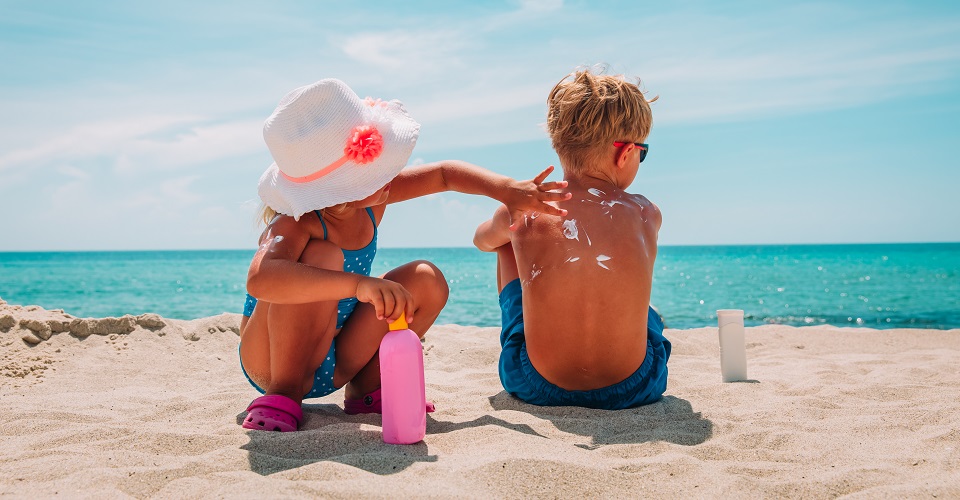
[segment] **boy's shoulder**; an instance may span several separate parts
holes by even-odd
[[[552,240],[568,244],[586,243],[591,246],[594,242],[609,239],[616,240],[632,230],[645,233],[659,230],[662,220],[659,207],[643,195],[623,192],[613,192],[597,189],[575,194],[570,200],[559,203],[559,207],[567,210],[567,215],[562,217],[549,215],[526,215],[520,230],[511,236],[525,242],[533,243],[539,240],[547,244]]]
[[[648,222],[654,222],[658,230],[663,218],[659,207],[645,196],[641,194],[625,193],[632,203],[639,207],[642,213],[641,217]]]
[[[649,207],[655,210],[659,213],[660,209],[658,205],[645,196],[637,194],[638,202],[645,207]]]
[[[580,205],[587,208],[594,204],[603,215],[607,215],[610,219],[636,217],[643,219],[655,217],[658,222],[660,213],[659,207],[644,195],[637,193],[631,193],[620,190],[612,190],[606,191],[599,189],[588,189],[585,196],[581,196]]]

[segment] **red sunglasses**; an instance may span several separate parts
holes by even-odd
[[[649,148],[648,144],[644,143],[633,143],[640,151],[640,162],[643,162],[648,152]],[[622,147],[627,144],[631,144],[629,142],[617,141],[612,144],[616,147]]]

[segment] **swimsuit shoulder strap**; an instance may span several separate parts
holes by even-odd
[[[320,211],[318,210],[313,211],[315,212],[319,219],[323,228],[323,239],[326,240],[327,238],[327,229],[324,221]]]
[[[376,238],[377,230],[377,226],[375,216],[371,208],[367,206],[365,209],[373,224],[375,233],[374,235]],[[328,234],[326,226],[320,211],[315,209],[314,213],[315,212],[322,225],[324,233],[324,240],[327,240]]]
[[[370,207],[366,207],[365,209],[373,224],[375,233],[374,235],[376,238],[377,230],[377,225],[374,213]]]

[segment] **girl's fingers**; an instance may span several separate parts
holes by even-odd
[[[399,316],[394,314],[395,310],[396,301],[394,296],[391,290],[384,290],[383,295],[384,304],[383,307],[383,318],[379,319],[388,319],[393,322]]]
[[[412,295],[411,296],[408,291],[406,294],[405,312],[405,316],[408,323],[412,323],[414,319],[415,306]]]
[[[401,288],[398,290],[391,290],[391,299],[394,305],[393,310],[387,312],[387,320],[390,322],[396,321],[403,313],[408,323],[412,321],[412,317],[413,307],[412,298],[408,292],[405,289]]]
[[[554,182],[546,182],[539,184],[538,189],[541,191],[551,191],[566,188],[569,182],[565,181],[556,181]]]
[[[542,183],[550,173],[554,170],[554,166],[550,165],[536,177],[534,178],[533,182],[538,185]]]
[[[543,202],[544,201],[563,201],[572,198],[572,193],[552,192],[545,192],[539,195],[539,199]]]
[[[550,214],[548,215],[567,216],[568,211],[564,209],[560,209],[551,205],[544,204],[541,213]]]
[[[377,318],[382,320],[384,317],[384,307],[383,303],[382,294],[381,295],[378,290],[371,299],[370,304],[374,306]]]

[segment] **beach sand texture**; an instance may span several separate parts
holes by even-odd
[[[429,416],[425,441],[409,447],[383,444],[379,415],[348,416],[341,411],[342,392],[308,402],[302,432],[282,434],[243,430],[239,425],[248,403],[257,395],[240,373],[237,354],[239,316],[231,313],[187,322],[152,316],[79,320],[60,312],[0,303],[0,392],[4,417],[0,426],[0,495],[87,497],[491,497],[837,497],[960,498],[960,331],[768,326],[746,329],[750,382],[721,384],[716,328],[665,331],[674,346],[667,394],[661,402],[632,410],[612,411],[526,405],[503,392],[497,376],[498,329],[447,325],[433,327],[424,339],[427,393],[438,410]]]

